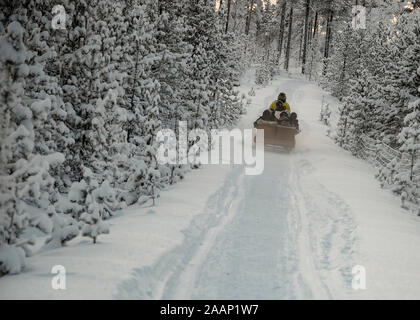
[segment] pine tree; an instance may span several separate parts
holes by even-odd
[[[45,243],[47,248],[54,249],[66,245],[67,242],[73,239],[79,235],[79,229],[77,224],[75,220],[70,216],[57,213],[54,206],[50,206],[47,211],[48,216],[52,221],[51,236],[47,239]]]
[[[398,19],[396,24],[390,36],[391,41],[389,45],[392,48],[381,83],[381,95],[384,100],[384,106],[379,120],[383,125],[381,132],[381,140],[393,147],[399,147],[397,134],[401,131],[403,125],[403,121],[408,112],[408,103],[417,93],[417,88],[420,84],[420,78],[416,73],[420,60],[420,45],[418,41],[420,34],[420,19],[419,15],[402,14]]]
[[[328,88],[332,94],[341,100],[344,97],[348,95],[350,90],[349,85],[349,80],[355,78],[355,73],[359,63],[362,63],[362,61],[360,49],[361,41],[356,32],[348,26],[341,32],[337,34],[333,41],[334,53],[330,56],[326,65],[325,72],[321,81],[324,87]]]
[[[186,18],[183,13],[183,3],[178,1],[175,3],[171,1],[159,1],[158,8],[151,8],[156,24],[157,31],[156,38],[158,51],[160,55],[153,68],[153,77],[157,79],[160,84],[160,90],[159,95],[160,99],[159,118],[164,128],[173,130],[177,136],[179,133],[178,122],[187,120],[184,108],[184,84],[187,79],[189,70],[187,64],[187,59],[191,53],[192,47],[185,39],[184,35],[192,28],[185,23]],[[161,177],[162,183],[172,184],[183,178],[187,169],[185,165],[179,164],[169,164],[165,167],[160,167]]]
[[[88,196],[88,200],[90,203],[86,212],[81,216],[82,226],[82,236],[84,236],[92,238],[94,244],[96,244],[98,236],[102,234],[109,234],[109,226],[103,222],[100,213],[100,208],[96,202],[92,200],[92,202]]]
[[[313,38],[309,44],[308,49],[308,58],[306,64],[305,70],[306,74],[309,74],[309,80],[315,79],[316,82],[319,78],[320,70],[320,66],[322,58],[319,38],[318,36]]]
[[[23,42],[24,30],[19,22],[14,21],[7,26],[7,33],[0,38],[0,73],[2,77],[0,88],[0,106],[3,117],[1,121],[0,163],[1,189],[0,213],[2,222],[0,228],[1,237],[0,241],[12,244],[16,243],[19,237],[30,222],[30,216],[25,209],[27,205],[42,208],[48,207],[49,196],[54,180],[48,173],[49,163],[45,158],[35,153],[34,147],[33,114],[31,108],[21,102],[24,96],[23,83],[24,77],[28,75],[28,67],[26,63],[26,51]]]
[[[102,202],[109,199],[107,214],[106,218],[111,212],[121,208],[124,204],[124,200],[116,190],[122,190],[129,176],[131,160],[129,157],[132,147],[127,140],[127,134],[124,128],[128,118],[128,111],[118,106],[118,91],[110,89],[104,99],[98,99],[95,111],[95,115],[92,121],[92,130],[89,136],[91,143],[97,147],[92,154],[92,162],[95,172],[100,174],[102,182],[108,184],[113,190],[109,190],[109,195],[103,197]],[[121,203],[116,203],[118,198]]]
[[[398,175],[396,184],[399,185],[399,193],[400,191],[403,206],[406,206],[405,201],[410,202],[415,204],[418,208],[420,204],[420,166],[419,162],[420,156],[420,86],[419,88],[417,99],[409,104],[408,109],[411,112],[404,118],[404,126],[398,137],[401,145],[400,150],[402,152],[408,154],[409,168],[405,167],[400,169],[400,174]],[[420,66],[417,71],[417,74],[420,75]],[[419,209],[416,214],[420,214]],[[402,166],[402,162],[398,163]]]

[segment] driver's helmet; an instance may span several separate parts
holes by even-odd
[[[285,93],[283,92],[281,92],[278,97],[278,101],[281,101],[282,103],[286,102],[286,100],[287,98]]]

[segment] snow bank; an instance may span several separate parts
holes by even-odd
[[[0,275],[11,274],[17,274],[21,272],[25,267],[25,255],[24,250],[19,247],[16,247],[5,244],[0,244]]]
[[[117,287],[123,281],[129,278],[134,269],[153,265],[161,257],[183,243],[185,236],[182,230],[186,230],[195,216],[201,213],[209,196],[217,191],[223,183],[225,175],[230,171],[229,166],[217,167],[213,165],[203,169],[194,170],[187,175],[184,180],[162,192],[158,205],[152,209],[147,205],[141,206],[136,205],[128,208],[112,219],[107,220],[111,230],[110,234],[98,239],[96,245],[92,245],[92,241],[85,238],[79,237],[67,243],[65,247],[44,249],[39,251],[32,257],[26,258],[28,267],[26,271],[13,277],[3,277],[0,281],[0,299],[112,299],[117,293]],[[67,290],[54,290],[51,286],[52,275],[51,270],[54,265],[61,265],[66,268],[67,276]]]

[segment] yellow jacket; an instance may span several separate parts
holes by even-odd
[[[277,106],[277,100],[275,101],[271,104],[269,108],[275,110],[276,110]],[[290,105],[286,102],[284,102],[283,105],[286,109],[287,110],[290,112],[291,110]]]

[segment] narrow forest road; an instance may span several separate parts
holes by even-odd
[[[375,170],[366,162],[353,156],[338,146],[327,136],[328,128],[318,120],[322,100],[329,103],[332,113],[332,133],[337,119],[337,101],[315,84],[302,79],[282,75],[276,77],[267,87],[255,89],[256,94],[238,126],[241,130],[252,128],[253,122],[281,91],[286,92],[292,109],[298,113],[302,132],[297,137],[296,149],[289,153],[266,150],[264,170],[261,175],[247,176],[243,165],[208,165],[188,173],[183,181],[164,190],[155,207],[134,204],[109,220],[111,234],[101,237],[96,245],[81,237],[73,240],[64,248],[41,250],[29,258],[25,273],[0,278],[0,299],[307,299],[420,299],[420,218],[400,208],[400,201],[387,190],[382,190],[374,176]],[[56,264],[66,267],[66,290],[55,290],[51,285],[53,277],[51,270]],[[358,290],[352,288],[354,266],[365,271],[366,288]],[[251,71],[242,79],[241,92],[247,94],[254,85],[255,74]]]
[[[293,152],[265,151],[265,171],[259,176],[246,176],[244,167],[234,165],[218,192],[210,197],[204,210],[184,233],[186,237],[183,244],[164,257],[152,268],[136,270],[134,277],[124,282],[120,287],[117,298],[209,299],[283,299],[310,298],[327,299],[345,297],[351,289],[351,270],[354,264],[352,257],[354,240],[352,235],[355,225],[349,208],[341,198],[330,192],[308,176],[313,169],[310,161],[313,150],[298,146]],[[292,108],[298,112],[305,107],[302,103],[307,97],[304,90],[308,83],[304,80],[283,78],[275,81],[272,86],[261,90],[239,125],[241,129],[250,128],[257,117],[275,99],[280,91],[286,92]],[[301,116],[302,132],[298,140],[298,145],[310,135],[312,130],[309,124]]]

